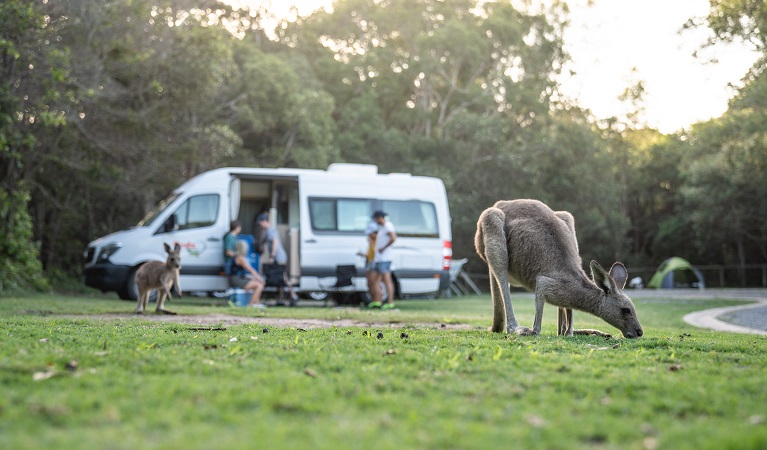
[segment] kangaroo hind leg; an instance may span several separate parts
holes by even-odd
[[[510,294],[508,278],[508,245],[504,228],[505,220],[505,215],[500,209],[492,207],[484,211],[479,218],[478,225],[477,247],[481,257],[487,262],[489,268],[491,285],[491,292],[494,313],[492,331],[501,332],[505,321],[507,332],[517,332],[520,327],[513,310]]]
[[[164,286],[158,290],[157,306],[156,311],[171,315],[176,315],[176,313],[170,310],[164,309],[164,302],[166,298],[170,298],[170,290],[168,286]]]

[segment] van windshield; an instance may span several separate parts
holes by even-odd
[[[138,222],[137,226],[140,227],[149,226],[155,221],[162,211],[164,211],[169,205],[173,203],[180,193],[172,193],[172,194],[160,202],[142,219]]]
[[[384,211],[389,215],[388,219],[393,223],[398,236],[407,237],[439,237],[439,228],[435,205],[429,202],[414,200],[389,200],[367,199],[329,198],[315,198],[309,198],[310,220],[314,231],[344,234],[362,234],[367,226],[371,221],[372,212],[379,209]]]

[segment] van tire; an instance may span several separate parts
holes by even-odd
[[[328,292],[324,291],[311,291],[303,294],[304,297],[311,300],[318,301],[326,301],[330,294]]]
[[[136,268],[132,269],[122,287],[118,289],[117,293],[120,299],[128,301],[136,301],[138,297],[135,287],[135,276]],[[131,286],[134,287],[132,290]]]

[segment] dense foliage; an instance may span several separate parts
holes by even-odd
[[[215,0],[49,1],[7,0],[0,5],[0,165],[2,190],[1,283],[17,284],[21,272],[26,283],[40,286],[41,268],[49,274],[79,275],[80,255],[90,239],[135,223],[149,208],[183,180],[211,168],[240,164],[249,166],[323,168],[333,161],[376,163],[382,172],[404,172],[441,177],[446,183],[452,212],[455,256],[472,258],[475,221],[481,211],[498,199],[533,197],[575,214],[582,256],[609,264],[618,258],[631,265],[655,266],[669,255],[683,256],[697,264],[767,263],[767,185],[765,179],[767,132],[764,72],[755,66],[726,115],[673,136],[614,120],[600,123],[586,112],[558,100],[556,79],[566,60],[562,39],[567,16],[566,3],[552,2],[539,10],[507,1],[445,0],[392,1],[337,0],[333,10],[276,22],[267,9],[237,10]],[[748,2],[712,2],[711,16],[699,20],[720,40],[747,39],[763,52],[763,12]]]

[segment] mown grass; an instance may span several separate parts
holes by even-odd
[[[174,300],[172,307],[182,315],[222,313],[259,317],[347,318],[376,323],[370,328],[293,329],[262,325],[202,326],[153,322],[132,317],[133,304],[103,297],[38,296],[0,299],[0,449],[70,448],[181,448],[441,449],[446,448],[646,448],[767,448],[767,338],[721,333],[689,327],[680,318],[689,311],[734,304],[723,300],[640,299],[635,302],[646,336],[638,340],[556,337],[554,308],[547,307],[542,337],[517,337],[487,332],[492,310],[487,296],[445,300],[399,301],[399,311],[371,312],[348,308],[271,308],[265,311],[216,307],[207,299]],[[532,323],[533,307],[529,295],[515,295],[515,309],[524,324]],[[576,312],[577,325],[619,333],[598,319]],[[467,323],[469,331],[427,327],[423,323]],[[87,314],[123,314],[131,320],[99,320]]]

